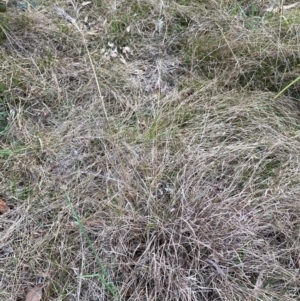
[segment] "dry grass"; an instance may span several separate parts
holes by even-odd
[[[0,16],[2,35],[0,50],[1,63],[0,86],[0,148],[0,196],[11,209],[0,217],[0,300],[25,300],[26,291],[39,279],[43,284],[43,300],[179,300],[225,300],[236,301],[299,300],[300,286],[299,270],[300,266],[299,202],[300,190],[300,127],[299,82],[292,86],[278,99],[273,98],[280,90],[299,75],[299,8],[279,13],[266,13],[267,1],[262,5],[260,1],[154,1],[150,0],[94,1],[78,11],[80,1],[42,2],[37,8],[23,12],[11,6],[7,14]],[[62,8],[76,23],[58,15],[57,7]]]

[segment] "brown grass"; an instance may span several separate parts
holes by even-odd
[[[12,3],[6,14],[0,16],[0,26],[4,34],[0,46],[1,67],[0,84],[0,138],[0,197],[11,209],[0,217],[0,300],[25,300],[26,291],[38,281],[43,283],[43,300],[184,300],[236,300],[299,300],[300,237],[299,233],[300,131],[299,83],[295,84],[278,99],[273,98],[280,90],[299,75],[299,11],[294,9],[277,13],[266,13],[267,0],[264,5],[256,1],[231,1],[191,1],[112,0],[94,1],[78,10],[80,3],[60,1],[53,2],[43,1],[34,9],[19,11]],[[113,297],[107,286],[110,280],[116,292]],[[57,7],[65,10],[65,17],[58,15]]]

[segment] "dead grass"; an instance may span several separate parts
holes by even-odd
[[[0,82],[0,197],[9,205],[9,211],[0,217],[0,300],[25,300],[26,291],[39,280],[43,283],[43,300],[254,300],[298,300],[300,285],[299,189],[300,147],[299,83],[292,86],[278,99],[273,99],[279,90],[299,75],[299,11],[295,10],[267,14],[260,2],[253,2],[256,8],[250,9],[250,1],[125,1],[95,1],[83,7],[77,2],[56,1],[55,5],[46,1],[35,9],[22,12],[11,6],[7,14],[1,16],[1,27],[6,37],[0,44],[1,67]],[[58,15],[56,7],[63,8],[80,28]],[[71,209],[76,211],[93,247],[89,244]],[[113,297],[105,284],[111,281],[118,297]],[[105,269],[105,277],[98,258]]]

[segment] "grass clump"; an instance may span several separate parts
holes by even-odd
[[[9,206],[7,211],[0,210],[0,296],[8,300],[25,300],[26,291],[38,281],[43,284],[43,300],[298,300],[299,247],[299,178],[300,125],[298,82],[298,49],[297,11],[293,9],[279,13],[268,11],[257,1],[167,1],[159,3],[146,0],[141,1],[74,3],[57,2],[55,7],[48,1],[23,12],[10,8],[6,14],[5,39],[1,40],[0,111],[0,200]]]

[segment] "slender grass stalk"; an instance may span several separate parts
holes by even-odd
[[[277,98],[289,88],[293,85],[298,81],[300,80],[300,76],[298,77],[290,83],[283,89],[274,97],[276,99]]]
[[[68,194],[66,194],[67,199],[73,215],[83,236],[87,242],[93,254],[97,261],[99,267],[102,273],[98,273],[89,275],[80,276],[86,278],[92,278],[97,277],[106,288],[113,299],[116,299],[121,300],[119,296],[118,292],[115,286],[109,276],[105,268],[94,247],[86,231],[85,230],[80,218],[76,211],[71,203],[70,198]]]

